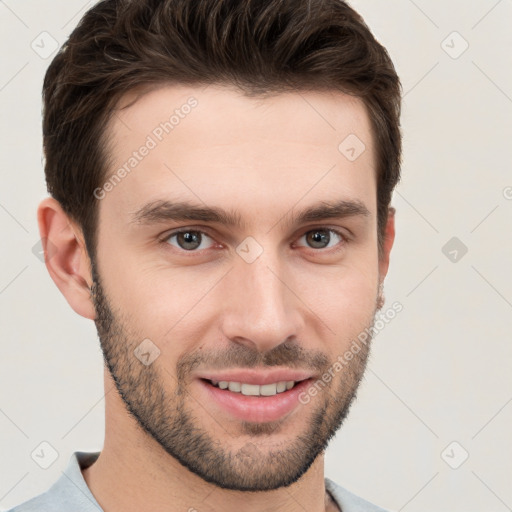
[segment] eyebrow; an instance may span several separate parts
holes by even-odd
[[[131,224],[147,225],[173,221],[177,222],[184,221],[195,221],[221,224],[229,227],[244,228],[246,224],[241,217],[239,212],[235,210],[226,210],[218,207],[201,205],[185,201],[155,200],[143,206],[131,214]],[[339,219],[358,216],[363,217],[370,217],[370,210],[359,200],[349,200],[342,199],[335,201],[324,201],[300,211],[296,216],[289,217],[291,210],[283,218],[287,217],[286,226],[295,225],[330,219]]]

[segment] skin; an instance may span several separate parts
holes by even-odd
[[[150,510],[245,511],[311,511],[338,510],[324,491],[324,449],[348,412],[365,368],[367,348],[335,375],[326,388],[274,423],[238,421],[207,398],[197,379],[198,372],[213,368],[248,367],[263,369],[280,362],[279,368],[302,368],[320,376],[373,321],[379,306],[379,287],[387,273],[394,236],[394,210],[388,218],[383,253],[379,259],[377,237],[375,155],[369,119],[362,101],[338,92],[285,93],[262,99],[248,98],[228,87],[165,86],[142,95],[135,103],[128,92],[108,128],[112,136],[113,173],[163,120],[193,96],[199,104],[118,184],[99,201],[99,233],[95,266],[87,253],[80,227],[68,218],[54,198],[43,199],[37,212],[41,237],[50,239],[58,250],[46,262],[49,274],[76,313],[95,321],[105,357],[106,426],[104,447],[97,462],[82,472],[89,487],[105,512]],[[196,221],[164,222],[148,225],[130,223],[132,214],[145,204],[158,199],[187,200],[238,211],[245,224],[238,228]],[[289,226],[286,221],[308,206],[341,199],[364,203],[370,214]],[[188,252],[170,232],[179,228],[205,232],[199,248]],[[352,163],[337,148],[349,134],[356,134],[367,149]],[[147,367],[132,352],[146,338],[159,348],[161,354]],[[248,264],[235,250],[250,235],[264,250],[254,262]],[[308,232],[327,234],[326,249],[313,245]],[[344,241],[328,229],[337,229],[348,238]]]

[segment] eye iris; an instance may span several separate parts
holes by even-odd
[[[315,244],[320,244],[324,243],[328,245],[330,238],[326,231],[318,230],[314,230],[316,231],[311,231],[308,235],[308,241],[312,241],[313,245],[313,247],[318,248],[320,248]]]
[[[177,234],[177,240],[179,244],[183,249],[188,250],[196,249],[200,245],[201,241],[201,236],[199,232],[192,231],[188,232],[181,232]],[[192,246],[191,248],[190,243]]]

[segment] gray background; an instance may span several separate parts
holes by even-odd
[[[397,236],[386,286],[387,307],[399,300],[404,310],[377,335],[367,375],[348,420],[330,446],[326,457],[326,476],[392,511],[512,511],[512,374],[512,271],[512,180],[510,147],[512,110],[512,2],[508,0],[358,0],[352,2],[393,57],[404,86],[403,128],[405,149],[402,181],[392,201],[397,210]],[[0,509],[6,509],[42,491],[57,479],[73,451],[100,450],[103,442],[104,416],[102,360],[94,324],[74,313],[51,280],[43,263],[32,251],[39,238],[36,220],[37,203],[46,195],[41,159],[40,94],[43,76],[52,57],[44,54],[63,42],[90,4],[77,0],[0,1],[1,73],[0,225],[2,233],[0,279],[1,362],[0,367]],[[55,461],[43,470],[30,456],[45,441],[59,453]]]

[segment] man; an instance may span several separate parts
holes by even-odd
[[[324,476],[324,451],[349,411],[367,362],[373,323],[383,304],[382,287],[394,238],[394,211],[389,202],[400,173],[400,84],[390,59],[356,12],[342,1],[214,0],[103,0],[90,9],[52,62],[45,77],[43,129],[47,185],[51,196],[39,204],[38,221],[50,275],[74,311],[96,323],[105,362],[106,433],[102,453],[74,452],[65,474],[45,493],[13,509],[17,511],[259,511],[382,511]]]

